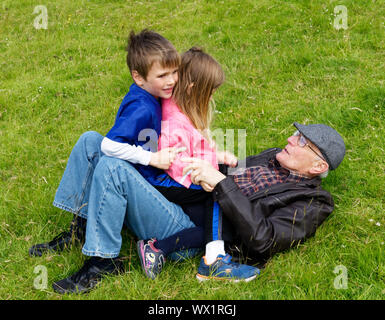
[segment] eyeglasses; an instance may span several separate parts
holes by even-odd
[[[308,146],[311,151],[312,151],[319,157],[323,160],[326,161],[322,155],[321,155],[312,148],[309,144],[307,139],[298,131],[297,131],[292,135],[295,136],[299,136],[299,138],[297,144],[302,148],[306,146]]]

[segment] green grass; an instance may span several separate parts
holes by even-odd
[[[384,160],[385,130],[385,9],[381,1],[281,1],[277,0],[243,1],[154,1],[46,1],[42,3],[24,0],[17,1],[3,0],[0,7],[0,203],[0,299],[383,299],[385,292],[384,234],[385,164]],[[336,204],[335,211],[319,229],[315,236],[297,248],[273,257],[256,281],[244,284],[217,283],[198,283],[195,278],[199,257],[180,263],[168,262],[158,280],[150,281],[141,271],[133,237],[125,230],[122,255],[126,257],[127,273],[121,276],[106,278],[97,289],[86,295],[60,296],[52,291],[51,284],[77,270],[83,263],[80,248],[59,255],[52,254],[39,258],[29,258],[27,251],[32,244],[50,239],[68,226],[71,216],[53,207],[52,202],[72,147],[84,131],[93,129],[105,135],[113,123],[118,108],[132,81],[125,63],[126,39],[131,28],[138,31],[144,28],[156,30],[172,41],[180,53],[194,45],[202,46],[221,63],[226,73],[226,82],[215,95],[217,110],[213,128],[232,129],[247,129],[247,154],[251,155],[273,146],[284,146],[288,135],[293,131],[292,123],[325,123],[337,129],[346,140],[347,154],[341,166],[324,181],[324,187],[333,194]],[[341,3],[348,8],[348,30],[333,29],[333,8]],[[34,29],[34,6],[44,4],[48,10],[48,30]],[[348,288],[338,290],[332,285],[336,276],[333,271],[337,265],[346,266],[348,273]],[[48,286],[46,290],[34,289],[35,267],[40,265],[48,269]]]

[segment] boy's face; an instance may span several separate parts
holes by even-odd
[[[178,68],[172,67],[162,67],[159,62],[155,62],[150,69],[147,76],[146,80],[141,76],[134,70],[132,73],[133,78],[136,84],[151,94],[156,98],[160,98],[167,99],[171,97],[174,87],[178,79]]]

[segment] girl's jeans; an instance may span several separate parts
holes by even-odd
[[[113,258],[118,256],[120,251],[122,242],[121,231],[124,223],[128,226],[140,240],[152,238],[162,239],[186,228],[194,227],[195,225],[183,211],[181,207],[165,199],[154,187],[150,185],[130,163],[126,161],[106,156],[101,151],[101,143],[103,136],[96,132],[86,132],[79,139],[72,151],[53,203],[57,207],[73,213],[87,219],[86,240],[82,250],[83,254],[90,256],[97,256],[105,258]]]

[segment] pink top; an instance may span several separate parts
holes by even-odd
[[[171,98],[162,100],[162,114],[161,133],[158,146],[159,150],[163,148],[172,147],[186,147],[186,151],[178,153],[170,168],[165,172],[176,181],[189,188],[192,183],[189,175],[182,181],[184,167],[189,164],[180,160],[182,157],[193,157],[205,160],[212,164],[214,168],[218,169],[218,163],[215,150],[203,136],[193,125],[188,117],[181,112],[179,108]]]

